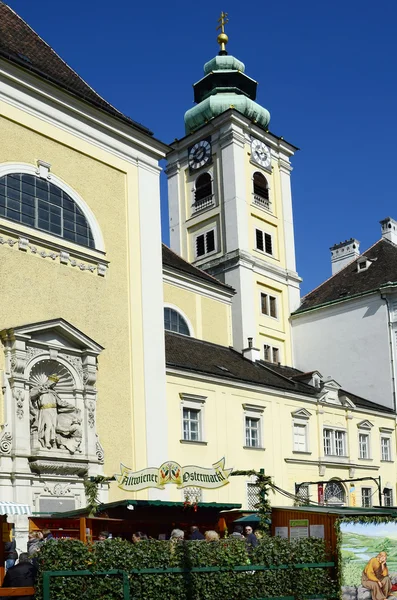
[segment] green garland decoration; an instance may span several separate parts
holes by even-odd
[[[258,529],[268,536],[270,532],[271,516],[271,506],[268,497],[269,490],[272,486],[271,477],[264,474],[264,473],[253,470],[240,470],[231,472],[231,476],[241,476],[256,477],[256,484],[259,489],[259,501],[255,506],[258,510],[258,514],[260,521]]]
[[[113,477],[107,477],[98,475],[98,476],[88,478],[84,479],[84,486],[88,512],[89,512],[89,516],[94,516],[98,511],[100,504],[98,496],[99,496],[99,486],[106,484],[110,481],[114,479]]]

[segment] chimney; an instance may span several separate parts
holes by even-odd
[[[359,250],[359,246],[360,242],[353,238],[349,239],[351,240],[347,240],[338,244],[336,244],[330,248],[331,256],[332,276],[343,268],[349,263],[356,259],[360,254]]]
[[[242,350],[242,353],[244,357],[248,359],[252,362],[255,362],[261,358],[260,355],[260,350],[256,348],[253,347],[253,339],[252,337],[248,337],[248,347]]]
[[[397,245],[397,221],[390,217],[388,217],[381,221],[380,221],[382,232],[382,239],[387,239]]]

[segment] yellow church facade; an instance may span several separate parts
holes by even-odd
[[[0,54],[0,342],[0,500],[28,505],[33,513],[51,513],[85,506],[84,480],[97,474],[114,475],[122,463],[135,471],[158,466],[168,460],[209,468],[224,456],[226,468],[264,470],[282,491],[270,500],[275,504],[291,504],[296,493],[315,500],[322,488],[326,501],[348,505],[375,502],[377,486],[381,487],[383,503],[392,502],[396,492],[395,457],[395,415],[366,399],[358,398],[316,373],[305,374],[285,365],[293,365],[289,317],[299,298],[299,280],[295,266],[289,163],[296,148],[267,130],[267,112],[253,101],[245,108],[236,100],[209,119],[203,117],[207,82],[197,88],[198,111],[187,116],[187,136],[170,147],[157,140],[149,130],[126,117],[99,96],[7,6],[0,2],[0,33],[9,45],[7,56]],[[129,498],[241,503],[243,508],[254,508],[257,493],[254,479],[239,477],[219,489],[146,489]],[[167,156],[172,249],[161,247],[159,161]],[[207,75],[225,69],[246,92],[245,97],[254,96],[253,85],[236,58],[222,56],[207,68]],[[127,497],[115,482],[99,491],[103,502]],[[25,517],[16,517],[17,532],[21,539],[28,531]],[[25,33],[17,43],[10,34],[17,26]],[[349,480],[366,478],[352,489]],[[343,481],[328,488],[329,481]]]

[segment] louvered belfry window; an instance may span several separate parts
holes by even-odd
[[[91,248],[95,247],[93,236],[86,217],[73,199],[64,191],[54,184],[37,176],[20,173],[14,173],[0,177],[0,217],[61,237],[71,242]]]
[[[273,255],[273,248],[272,235],[265,232],[259,229],[255,229],[256,245],[257,249],[270,255]]]

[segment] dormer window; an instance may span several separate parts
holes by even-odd
[[[372,261],[369,260],[365,257],[361,257],[357,262],[357,272],[359,272],[367,270],[370,266]]]
[[[255,172],[253,176],[253,187],[254,203],[259,206],[268,210],[270,209],[269,190],[268,183],[266,178],[263,174],[259,172]]]

